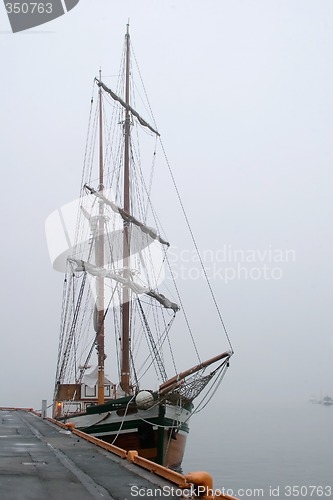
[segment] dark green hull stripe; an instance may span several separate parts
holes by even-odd
[[[89,434],[102,433],[108,433],[117,432],[121,428],[121,430],[130,430],[137,431],[138,425],[142,423],[142,419],[137,419],[129,421],[124,421],[122,427],[121,422],[102,424],[92,425],[88,427],[80,427],[79,423],[76,424],[77,428]],[[154,418],[150,418],[145,420],[153,425],[162,425],[168,427],[175,426],[175,422],[172,419],[164,418],[162,424],[158,417]],[[181,423],[180,428],[183,432],[189,433],[189,426],[185,423]]]

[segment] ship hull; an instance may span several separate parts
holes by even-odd
[[[137,428],[133,431],[122,434],[115,438],[115,434],[104,434],[95,436],[128,451],[131,450],[136,450],[140,456],[161,464],[175,470],[180,470],[185,450],[186,444],[187,434],[179,431],[173,435],[173,437],[170,436],[170,431],[163,430],[163,458],[161,461],[159,457],[161,453],[159,449],[159,440],[161,439],[158,430],[154,430],[151,436],[151,443],[142,446],[142,440]]]
[[[82,413],[59,419],[64,422],[74,424],[76,428],[96,437],[128,451],[136,450],[141,456],[176,470],[180,469],[185,449],[187,436],[189,432],[188,422],[191,415],[191,408],[186,408],[170,404],[160,404],[148,409],[133,409],[127,412],[123,410],[103,411],[96,413]]]

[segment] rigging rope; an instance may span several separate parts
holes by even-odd
[[[157,344],[158,348],[161,349],[164,343],[166,338],[168,338],[168,334],[173,322],[175,318],[175,313],[172,318],[168,324],[167,324],[164,333],[163,331],[163,336],[160,336],[160,337]],[[150,360],[150,363],[145,370],[140,376],[140,379],[144,378],[143,377],[148,371],[152,365],[154,361],[154,359],[152,359],[150,355],[144,360],[140,369],[143,369],[148,360]]]
[[[84,289],[86,281],[86,276],[84,276],[80,288],[79,294],[77,300],[71,325],[69,335],[68,335],[64,353],[63,356],[63,360],[59,375],[59,381],[61,382],[67,368],[68,363],[71,349],[72,349],[72,344],[73,338],[75,334],[75,330],[81,303]]]
[[[232,353],[234,352],[229,335],[227,330],[220,310],[218,305],[211,285],[200,254],[186,211],[181,198],[179,190],[177,185],[167,156],[164,147],[161,137],[159,135],[159,138],[162,149],[168,168],[171,177],[177,196],[181,208],[197,254],[202,269],[214,304],[221,324],[223,328],[225,335],[230,347]],[[137,69],[144,92],[152,119],[155,126],[157,130],[157,125],[147,93],[141,74],[139,66],[132,45],[131,48],[136,65]],[[194,341],[185,313],[184,312],[185,319],[191,335],[193,343]],[[200,359],[197,350],[195,345],[196,352],[200,361]],[[181,303],[182,308],[183,312],[185,311]],[[177,291],[178,297],[179,297],[178,289]],[[171,272],[170,265],[169,267]]]
[[[95,82],[93,81],[92,93],[91,97],[89,115],[88,123],[87,136],[86,141],[84,158],[83,165],[83,169],[81,179],[80,194],[82,191],[82,186],[84,185],[85,181],[86,169],[87,161],[88,147],[90,132],[92,113],[93,108],[94,96]]]
[[[137,301],[139,306],[139,310],[142,316],[143,321],[148,335],[150,344],[154,355],[154,359],[156,360],[163,383],[164,382],[168,379],[167,374],[165,370],[165,368],[158,350],[155,342],[149,325],[142,306],[140,299],[138,297]]]
[[[191,415],[198,413],[204,409],[209,403],[215,394],[221,383],[224,377],[229,366],[229,365],[228,361],[226,364],[223,363],[220,368],[221,370],[220,376],[216,378],[215,379],[212,383],[209,389],[202,399],[195,408]],[[204,405],[203,404],[206,398],[208,397],[213,389],[212,393]],[[214,386],[216,386],[214,390]]]
[[[214,304],[221,324],[230,347],[232,353],[234,353],[230,338],[228,333],[220,310],[218,305],[211,285],[205,268],[194,236],[184,205],[181,198],[179,190],[174,177],[172,169],[165,151],[163,143],[159,137],[162,149],[168,168],[171,177],[177,196],[181,209],[194,246],[202,269]]]
[[[88,368],[88,364],[94,348],[96,346],[96,342],[101,328],[104,323],[107,314],[114,295],[118,287],[119,286],[116,286],[106,308],[104,312],[103,318],[96,333],[92,344],[90,350],[88,354],[85,362],[83,366],[80,370],[80,377],[78,378],[76,383],[81,383],[84,373],[84,371]],[[85,273],[85,277],[86,275],[88,273]]]

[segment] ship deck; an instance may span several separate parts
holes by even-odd
[[[66,430],[25,410],[7,409],[0,409],[0,482],[1,498],[8,500],[68,500],[115,499],[124,500],[136,497],[163,498],[177,497],[170,494],[175,485],[128,461],[114,455]],[[170,488],[163,494],[165,485]]]

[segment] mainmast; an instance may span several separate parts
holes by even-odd
[[[126,394],[130,393],[130,292],[128,287],[124,286],[122,297],[122,342],[121,365],[121,377],[120,384],[122,389]],[[123,193],[124,205],[124,209],[129,215],[131,211],[130,200],[130,175],[129,171],[130,165],[130,113],[128,107],[125,110],[124,135],[125,139],[124,150],[124,189]],[[125,221],[124,225],[123,242],[123,260],[124,278],[129,280],[130,274],[130,253],[129,226]],[[129,107],[130,93],[129,81],[130,73],[130,46],[129,25],[127,25],[127,31],[125,36],[126,46],[125,88],[125,102]]]
[[[104,404],[104,362],[105,358],[104,343],[104,277],[99,276],[97,279],[97,340],[98,362],[98,404]],[[96,265],[102,269],[104,266],[104,204],[102,200],[99,200],[98,230],[96,250]],[[100,86],[99,91],[99,186],[98,191],[103,194],[104,183],[103,147],[102,98],[102,89]],[[101,69],[98,74],[101,81]]]

